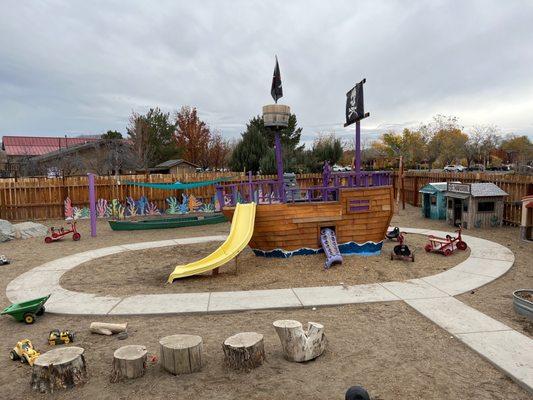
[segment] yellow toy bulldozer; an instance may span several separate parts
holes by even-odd
[[[17,343],[17,344],[10,353],[10,360],[20,360],[21,363],[27,363],[32,367],[34,362],[40,355],[40,353],[34,349],[33,345],[29,339],[23,339]]]
[[[60,331],[59,329],[55,329],[51,331],[50,331],[49,335],[48,340],[49,345],[54,346],[52,345],[67,344],[74,341],[74,333],[69,331],[70,330]]]

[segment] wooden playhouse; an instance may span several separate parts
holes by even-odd
[[[504,203],[504,197],[509,195],[493,183],[461,183],[449,182],[444,195],[447,201],[446,218],[449,224],[457,226],[461,225],[464,229],[502,226],[503,221]]]
[[[521,239],[531,241],[533,240],[533,195],[528,195],[522,199],[522,207],[521,220],[520,233]]]
[[[421,212],[423,217],[433,219],[446,219],[446,200],[443,193],[447,190],[447,182],[435,182],[433,183],[429,183],[420,189],[419,192],[421,195]]]

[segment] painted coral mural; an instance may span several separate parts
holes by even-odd
[[[215,196],[204,200],[191,195],[182,194],[181,203],[176,197],[172,196],[168,197],[165,201],[167,209],[160,209],[156,203],[150,201],[145,195],[137,200],[131,197],[127,197],[123,202],[117,199],[106,200],[101,198],[96,201],[96,214],[97,218],[103,218],[122,219],[140,216],[153,216],[167,214],[186,214],[190,212],[198,212],[211,213],[221,210]],[[84,219],[90,217],[90,209],[85,206],[73,206],[71,199],[67,197],[64,202],[64,211],[65,219]]]

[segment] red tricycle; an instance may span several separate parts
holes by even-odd
[[[52,227],[50,229],[50,235],[45,237],[45,243],[50,243],[54,241],[57,241],[61,239],[65,236],[72,233],[72,240],[76,241],[80,240],[81,236],[79,232],[77,232],[76,225],[76,221],[70,221],[66,223],[71,226],[69,230],[62,227],[58,228]]]
[[[436,237],[432,235],[428,236],[429,243],[425,247],[426,252],[437,252],[447,256],[451,255],[456,249],[463,250],[467,250],[467,244],[462,240],[461,235],[461,226],[457,231],[455,232],[459,234],[455,237],[448,235],[444,238]]]

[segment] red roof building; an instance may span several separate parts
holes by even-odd
[[[3,136],[2,141],[2,150],[4,150],[7,157],[13,159],[25,157],[30,157],[42,155],[55,151],[82,144],[99,140],[99,138],[76,138],[54,137],[13,136]]]

